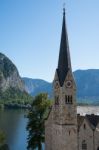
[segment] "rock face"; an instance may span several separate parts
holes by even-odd
[[[19,75],[18,71],[16,67],[9,58],[7,58],[4,54],[0,53],[0,91],[4,92],[8,89],[10,88],[14,88],[19,90],[23,92],[24,90],[25,92],[25,87],[23,81],[22,81],[20,76]]]

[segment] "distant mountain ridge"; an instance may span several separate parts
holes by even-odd
[[[24,103],[24,99],[25,100],[26,100],[25,102],[28,103],[29,99],[33,99],[27,93],[27,91],[30,95],[34,96],[38,94],[39,93],[45,92],[48,93],[49,98],[53,98],[53,87],[52,83],[46,81],[41,79],[22,78],[20,76],[18,71],[16,67],[13,63],[8,57],[1,53],[0,54],[0,103],[5,100],[10,101],[11,99],[15,102],[16,101]],[[77,101],[80,103],[96,104],[95,105],[99,104],[99,69],[89,69],[87,70],[78,70],[74,71],[74,75],[77,87]]]
[[[25,88],[27,91],[27,92],[33,96],[35,96],[39,93],[45,92],[48,93],[49,97],[52,97],[53,93],[52,95],[52,83],[46,81],[41,79],[34,79],[23,77],[25,78],[22,78],[25,84]]]
[[[78,70],[74,72],[74,74],[77,86],[78,91],[77,95],[80,96],[99,96],[99,90],[98,92],[99,86],[99,69],[89,69],[87,70]]]
[[[89,69],[87,70],[76,70],[74,73],[74,75],[77,87],[77,95],[78,101],[82,103],[84,103],[88,102],[86,103],[97,104],[95,105],[99,104],[99,69]]]
[[[99,69],[89,69],[87,70],[77,70],[73,72],[77,87],[77,99],[79,103],[98,104],[99,104]],[[48,94],[51,98],[53,96],[52,83],[50,83],[46,81],[38,79],[23,78],[23,79],[25,83],[26,88],[30,94],[34,96],[41,92],[48,92]]]

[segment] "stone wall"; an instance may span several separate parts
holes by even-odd
[[[63,126],[61,125],[53,124],[53,136],[52,140],[53,140],[52,150],[74,150],[72,149],[77,150],[77,133],[76,126],[64,125]]]
[[[99,122],[98,124],[95,131],[94,136],[95,149],[93,150],[99,150]]]
[[[86,150],[94,150],[94,142],[93,135],[93,131],[89,124],[89,123],[85,118],[81,126],[80,125],[80,129],[78,133],[78,150],[82,150],[82,147],[87,147]]]

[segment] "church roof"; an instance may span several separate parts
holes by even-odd
[[[77,117],[78,129],[79,129],[82,124],[85,117],[86,116],[82,116],[79,114],[78,113]]]
[[[92,114],[90,115],[86,115],[86,117],[91,124],[96,128],[97,125],[99,121],[99,116],[97,115]]]
[[[65,10],[64,8],[63,17],[63,21],[62,28],[61,39],[60,48],[59,57],[58,66],[57,70],[60,84],[62,86],[66,77],[68,70],[71,69],[71,64],[69,50],[68,33],[67,35],[67,33],[65,19]]]
[[[99,115],[90,114],[92,115],[90,115],[86,114],[88,115],[84,116],[77,115],[77,117],[78,129],[79,129],[82,124],[84,119],[87,119],[90,124],[90,127],[93,129],[92,127],[96,128],[96,127],[99,122]]]

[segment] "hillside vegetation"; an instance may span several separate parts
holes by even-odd
[[[24,83],[23,82],[20,76],[16,67],[9,58],[4,55],[5,54],[0,53],[0,104],[10,104],[12,103],[25,104],[31,101],[32,101],[32,97],[26,92]]]

